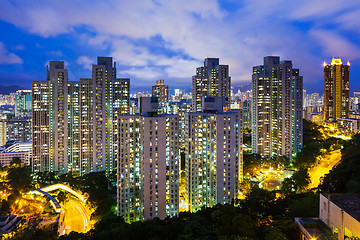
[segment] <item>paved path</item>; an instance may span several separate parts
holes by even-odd
[[[340,162],[341,158],[341,154],[340,150],[336,150],[325,156],[321,158],[320,163],[316,166],[309,170],[309,173],[311,181],[308,187],[309,188],[317,188],[320,183],[320,178],[324,176],[335,166]]]

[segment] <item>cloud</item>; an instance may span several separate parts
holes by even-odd
[[[13,53],[9,53],[5,47],[4,43],[2,42],[0,42],[0,65],[15,64],[22,64],[23,62],[23,60],[18,56]]]
[[[292,60],[294,67],[300,68],[300,72],[308,82],[321,81],[323,72],[315,66],[320,65],[324,58],[340,55],[350,59],[360,59],[358,43],[360,38],[360,31],[357,25],[360,12],[360,4],[358,0],[351,0],[340,2],[336,0],[307,0],[299,1],[277,0],[244,0],[231,5],[231,9],[225,7],[224,2],[215,0],[163,0],[149,1],[145,0],[131,1],[110,0],[105,2],[92,0],[87,1],[75,0],[51,1],[39,0],[36,5],[27,0],[9,1],[4,0],[1,7],[7,11],[0,11],[0,19],[13,24],[30,32],[46,38],[67,34],[88,47],[114,57],[122,69],[119,73],[128,74],[141,81],[149,82],[160,78],[181,79],[188,84],[205,57],[219,57],[222,64],[229,64],[233,82],[250,81],[252,66],[262,64],[263,57],[267,55],[280,55],[283,60]],[[86,69],[90,69],[93,63],[87,56],[81,56],[75,61]]]
[[[25,47],[24,45],[16,45],[14,49],[18,51],[23,51]]]
[[[62,51],[60,50],[54,50],[50,51],[46,51],[46,55],[47,54],[53,57],[57,58],[64,57],[64,55]]]
[[[129,75],[134,76],[139,79],[146,81],[149,83],[153,83],[152,82],[147,80],[159,79],[161,78],[161,74],[159,71],[159,69],[147,67],[137,68],[136,67],[132,67],[132,68],[126,70],[118,71],[118,72],[121,76],[125,76]]]
[[[322,43],[323,47],[324,55],[332,56],[339,57],[337,56],[344,57],[351,60],[354,59],[358,59],[360,55],[360,48],[359,46],[354,44],[334,31],[324,30],[317,30],[313,29],[315,30],[310,31],[310,35]]]
[[[84,69],[91,70],[92,68],[92,66],[94,63],[89,57],[85,56],[81,56],[77,59],[77,63],[83,67]]]

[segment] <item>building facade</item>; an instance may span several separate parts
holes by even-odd
[[[303,86],[303,78],[299,74],[299,69],[292,69],[292,61],[280,61],[279,57],[269,56],[264,58],[264,65],[256,66],[253,69],[252,84],[253,97],[252,108],[252,151],[261,155],[269,157],[276,155],[279,156],[285,156],[291,159],[292,155],[302,149],[302,128],[302,108]]]
[[[32,130],[31,126],[32,120],[30,116],[17,116],[19,117],[14,117],[7,120],[7,141],[16,140],[14,141],[25,142],[31,142],[32,140]]]
[[[169,87],[168,85],[164,85],[164,80],[160,80],[156,81],[156,86],[152,86],[152,96],[154,97],[158,97],[160,103],[168,102],[169,96]]]
[[[6,117],[2,117],[0,120],[0,146],[4,145],[7,141],[7,122]]]
[[[335,122],[339,118],[347,118],[349,113],[349,75],[350,65],[349,61],[346,66],[342,62],[340,58],[333,58],[331,64],[324,63],[324,122]]]
[[[49,85],[48,81],[33,81],[32,84],[32,139],[33,137],[32,146],[32,152],[33,156],[32,161],[32,172],[51,171],[55,171],[54,165],[50,159],[50,150],[51,150],[49,141],[50,137],[49,122],[49,106],[50,96]]]
[[[355,134],[359,132],[360,130],[360,119],[350,118],[339,118],[337,121],[337,129],[348,134]]]
[[[110,172],[116,170],[116,150],[114,125],[119,114],[127,114],[129,110],[129,100],[130,80],[116,78],[116,66],[111,57],[98,57],[97,65],[93,65],[92,78],[83,78],[79,81],[67,82],[67,71],[64,67],[64,62],[50,62],[50,67],[47,71],[47,81],[33,81],[32,94],[33,138],[33,152],[34,156],[33,171],[56,171],[64,173],[70,171],[80,175],[93,171],[105,171]]]
[[[355,239],[360,239],[360,198],[358,195],[342,194],[326,194],[320,193],[319,212],[319,218],[295,218],[295,223],[298,224],[300,231],[300,240],[325,239],[336,239],[340,240]]]
[[[229,203],[234,199],[238,197],[238,188],[243,176],[242,145],[242,114],[241,110],[235,110],[223,112],[223,107],[226,105],[225,98],[218,98],[208,97],[203,99],[203,112],[187,113],[186,118],[186,123],[185,162],[185,180],[186,194],[190,212],[195,212],[203,207],[211,207],[219,203]]]
[[[31,90],[18,90],[15,94],[15,117],[22,116],[29,116],[31,113]]]
[[[207,96],[218,97],[225,97],[226,103],[225,107],[230,108],[231,100],[231,78],[229,75],[229,65],[219,65],[219,58],[206,58],[204,62],[204,66],[196,68],[196,74],[192,78],[192,108],[194,112],[202,111],[202,98]]]
[[[168,216],[170,217],[177,216],[179,203],[179,120],[177,115],[157,115],[157,101],[152,101],[153,98],[141,98],[141,115],[125,115],[119,116],[117,127],[119,151],[118,152],[118,162],[117,172],[118,184],[117,195],[118,215],[122,216],[126,222],[140,221],[157,217],[163,219]]]

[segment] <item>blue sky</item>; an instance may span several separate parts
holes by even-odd
[[[360,2],[356,0],[304,0],[300,1],[278,0],[221,0],[141,0],[133,1],[111,0],[33,0],[1,0],[0,5],[0,86],[16,85],[31,88],[31,80],[43,80],[45,76],[45,66],[49,60],[64,60],[69,71],[69,80],[77,80],[81,77],[91,77],[91,64],[95,64],[97,56],[112,56],[117,62],[118,77],[130,77],[132,87],[152,86],[157,79],[163,79],[172,87],[191,88],[191,77],[206,57],[219,57],[222,64],[229,64],[233,85],[249,82],[251,78],[252,66],[261,64],[265,55],[278,55],[283,60],[292,60],[294,68],[299,68],[304,78],[304,88],[309,92],[323,92],[323,61],[330,62],[333,56],[342,58],[344,62],[351,61],[350,82],[351,92],[360,90]]]

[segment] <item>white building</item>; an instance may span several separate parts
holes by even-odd
[[[26,142],[24,143],[15,143],[5,149],[0,151],[0,166],[4,166],[9,167],[12,160],[16,157],[20,158],[23,165],[30,165],[31,152],[31,148],[32,146],[31,142]]]
[[[299,226],[301,233],[301,240],[324,239],[336,239],[340,240],[353,239],[360,239],[360,196],[356,195],[340,194],[320,194],[319,213],[319,218],[309,218],[303,219],[299,218],[295,218],[295,221]],[[331,231],[324,231],[327,227]]]
[[[333,234],[337,235],[337,239],[341,240],[346,239],[360,239],[360,197],[355,195],[344,195],[346,194],[338,195],[326,195],[320,194],[319,218],[323,222],[332,230]]]

